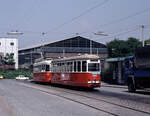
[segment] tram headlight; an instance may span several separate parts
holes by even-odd
[[[91,83],[91,81],[92,80],[88,79],[88,83]]]

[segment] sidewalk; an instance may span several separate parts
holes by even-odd
[[[114,84],[110,84],[103,82],[102,83],[102,87],[108,87],[119,88],[123,88],[127,89],[127,86],[125,85],[120,85]]]

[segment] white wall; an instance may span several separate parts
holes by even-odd
[[[18,68],[18,39],[14,38],[0,38],[0,53],[3,53],[4,55],[4,57],[7,53],[11,54],[9,53],[14,53],[15,67],[17,70]],[[14,45],[11,45],[12,42]]]

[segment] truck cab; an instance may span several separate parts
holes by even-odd
[[[141,89],[150,88],[150,56],[149,58],[150,47],[143,47],[145,48],[141,47],[143,48],[139,48],[135,50],[134,56],[129,56],[125,58],[124,63],[124,75],[125,81],[128,87],[128,91],[131,92],[135,92],[137,88],[138,89]]]

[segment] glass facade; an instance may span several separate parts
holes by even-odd
[[[90,48],[83,48],[73,47],[75,48],[71,47],[70,48],[68,47],[43,47],[42,50],[43,52],[58,53],[64,53],[62,52],[69,53],[90,53]],[[94,54],[98,54],[107,53],[107,48],[92,48],[92,53]]]
[[[92,48],[92,53],[96,54],[107,53],[107,47],[103,44],[93,41],[90,40],[79,36],[72,38],[56,42],[48,44],[46,44],[42,46],[40,46],[33,48],[21,50],[19,52],[20,54],[23,53],[36,52],[42,52],[57,53],[64,53],[62,52],[69,53],[90,53],[90,48],[91,50]],[[92,44],[91,49],[90,46],[90,42],[92,42]]]
[[[54,54],[52,53],[57,54],[57,56],[53,55],[47,57],[59,57],[59,54],[61,58],[62,56],[62,54],[69,54],[73,53],[78,54],[80,53],[83,54],[87,53],[88,54],[90,53],[90,49],[93,49],[92,50],[92,54],[108,54],[108,52],[107,47],[103,44],[93,41],[90,40],[79,36],[59,41],[53,43],[49,43],[41,46],[39,46],[32,48],[25,49],[19,50],[19,64],[30,64],[34,63],[34,60],[40,57],[41,57],[41,52],[43,55],[47,53]],[[92,44],[91,48],[90,47],[90,43]],[[83,67],[83,70],[87,70],[85,69]],[[77,70],[76,68],[75,71]]]

